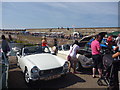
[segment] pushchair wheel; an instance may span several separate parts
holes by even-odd
[[[97,82],[98,85],[101,86],[103,85],[102,81],[99,79]]]
[[[109,84],[108,80],[104,77],[100,77],[102,78],[99,78],[97,82],[99,86],[108,86]]]

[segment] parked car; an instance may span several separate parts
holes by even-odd
[[[7,88],[8,88],[8,76],[9,62],[7,58],[6,59],[4,52],[3,53],[0,49],[0,90]]]
[[[93,35],[86,36],[82,38],[79,42],[80,46],[80,50],[78,52],[77,56],[78,60],[77,67],[75,68],[79,69],[86,68],[91,68],[93,66],[93,62],[92,57],[90,45],[91,43],[94,39],[95,36],[97,36],[93,34]],[[71,44],[64,44],[66,45],[62,45],[57,48],[59,49],[58,53],[68,55],[69,53],[70,48]],[[102,52],[103,54],[103,50],[105,53],[104,49],[105,51],[107,47],[107,45],[105,45],[105,39],[103,39],[100,45],[101,45],[102,49],[101,53]]]
[[[91,51],[85,48],[84,49],[80,49],[78,52],[78,56],[77,54],[78,58],[78,60],[77,67],[75,68],[79,69],[86,68],[91,68],[93,65],[93,63]]]
[[[34,46],[30,47],[26,47],[22,48],[18,53],[17,51],[16,57],[17,55],[18,65],[22,70],[24,74],[24,78],[27,84],[29,84],[33,81],[40,80],[47,80],[56,78],[66,75],[68,72],[69,74],[69,61],[63,59],[55,55],[53,55],[48,47],[37,46]]]
[[[79,49],[77,56],[78,60],[77,67],[75,68],[79,69],[86,68],[91,68],[93,66],[93,62],[92,58],[91,49],[90,47],[91,43],[95,38],[95,37],[97,34],[93,34],[91,35],[83,37],[79,42],[80,47],[80,51]],[[107,53],[111,53],[109,50],[107,45],[106,44],[106,40],[108,39],[104,38],[101,40],[101,41],[100,45],[102,49],[101,48],[101,52],[103,55]],[[59,46],[59,50],[58,53],[68,55],[69,53],[70,45],[72,44],[65,44],[67,45],[63,45]],[[98,34],[100,35],[103,37],[107,34],[106,32],[102,32]]]

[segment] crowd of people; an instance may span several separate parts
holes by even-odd
[[[100,43],[100,42],[102,38],[99,34],[97,36],[96,34],[95,40],[91,42],[91,50],[92,50],[91,52],[93,60],[93,70],[92,68],[93,73],[92,77],[95,78],[96,69],[98,69],[99,75],[100,78],[102,75],[102,66],[103,68],[102,63],[102,56],[100,50],[101,50]],[[78,58],[76,57],[77,53],[79,50],[81,46],[80,46],[78,41],[76,39],[75,41],[72,45],[70,49],[69,53],[68,57],[69,55],[69,60],[71,64],[71,68],[73,68],[73,73],[77,73],[75,74],[81,73],[76,70],[76,65]],[[115,42],[116,43],[116,47],[114,48],[113,49],[113,50],[117,51],[116,53],[111,56],[114,58],[115,58],[119,56],[120,56],[120,34],[119,34],[115,41],[114,40],[113,42],[113,37],[111,36],[110,35],[107,39],[107,43],[106,44],[110,50],[111,49],[112,49],[113,43],[114,42]],[[10,48],[6,39],[4,35],[1,36],[2,40],[2,49],[6,56],[7,56],[7,54],[10,50]],[[55,37],[54,42],[53,50],[56,54],[58,51],[58,47],[57,49],[58,43],[58,42],[56,38]],[[42,41],[41,42],[42,46],[48,46],[47,38],[46,37],[42,37]]]
[[[90,46],[91,50],[92,58],[93,62],[92,73],[92,77],[95,78],[96,78],[96,72],[98,69],[99,78],[101,78],[103,74],[103,60],[101,52],[101,48],[102,49],[100,45],[101,41],[102,37],[103,38],[102,36],[98,34],[99,35],[96,35],[95,39],[92,41]],[[68,57],[67,58],[70,62],[71,66],[70,64],[70,72],[72,72],[74,74],[80,74],[80,72],[76,70],[76,66],[78,61],[77,55],[79,50],[80,50],[81,47],[78,41],[79,40],[75,40],[73,44],[72,44],[70,48]],[[106,43],[106,44],[111,51],[112,49],[116,52],[112,55],[112,58],[119,58],[120,60],[120,33],[117,38],[114,40],[112,35],[110,36],[108,36]],[[9,57],[7,55],[10,50],[10,48],[5,36],[6,35],[3,35],[1,36],[2,42],[1,46],[2,50],[7,58]],[[52,39],[54,40],[54,44],[52,48],[52,49],[55,53],[55,56],[58,52],[58,43],[57,38]],[[41,44],[41,46],[45,47],[49,46],[49,42],[48,44],[47,39],[46,37],[42,37]],[[116,44],[115,48],[114,46],[113,48],[113,44]],[[117,77],[117,73],[115,76]],[[116,69],[113,70],[116,71]]]
[[[100,44],[102,40],[100,40],[104,38],[102,36],[98,34],[98,36],[97,34],[95,38],[91,43],[91,47],[90,45],[93,62],[92,75],[93,78],[97,77],[96,76],[96,69],[98,69],[99,74],[99,78],[103,77],[102,76],[103,63],[102,59],[101,48]],[[110,48],[112,52],[112,50],[115,52],[112,56],[112,58],[116,58],[120,56],[120,33],[117,38],[114,40],[112,35],[107,37],[107,38],[106,44],[109,50]],[[76,63],[78,59],[76,56],[78,51],[79,50],[81,46],[79,44],[77,40],[75,40],[75,41],[71,48],[69,52],[69,56],[68,54],[67,58],[71,63],[71,67],[74,63],[73,69],[73,73],[78,73],[80,72],[76,72],[75,67],[76,67]],[[113,49],[113,44],[114,46],[116,43],[116,47],[115,45],[114,48]]]

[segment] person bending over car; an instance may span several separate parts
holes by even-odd
[[[71,66],[73,69],[73,73],[75,74],[79,74],[78,70],[77,72],[76,70],[76,66],[78,59],[76,56],[79,49],[80,49],[79,44],[77,40],[75,40],[74,44],[73,44],[71,49],[70,47],[70,51],[69,54],[71,58],[70,59]]]
[[[99,35],[97,35],[94,41],[93,40],[91,44],[92,56],[94,65],[93,63],[93,70],[92,68],[93,73],[92,77],[95,78],[96,76],[95,77],[96,68],[98,68],[99,75],[99,79],[101,77],[102,73],[102,57],[100,51],[101,47],[100,46],[100,42],[99,41],[101,40],[101,36]]]

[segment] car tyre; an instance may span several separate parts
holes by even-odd
[[[27,68],[24,72],[24,79],[27,85],[30,86],[31,86],[32,82],[32,80],[30,80],[28,71]]]

